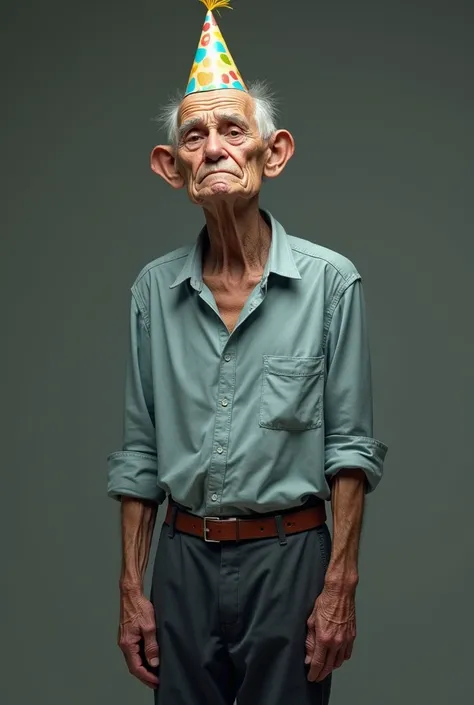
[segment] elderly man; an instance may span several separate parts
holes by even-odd
[[[131,673],[154,690],[157,705],[264,705],[320,705],[329,703],[332,672],[350,658],[356,633],[355,593],[358,582],[358,552],[365,494],[377,487],[388,446],[373,438],[371,375],[367,322],[360,274],[347,258],[327,248],[287,234],[271,213],[258,207],[262,180],[278,177],[294,152],[291,133],[275,127],[273,105],[261,87],[245,86],[212,15],[213,0],[205,0],[209,7],[185,97],[167,112],[170,145],[156,147],[151,154],[151,168],[174,188],[186,188],[190,200],[203,208],[205,224],[192,247],[182,247],[148,264],[138,275],[131,289],[130,345],[126,387],[123,449],[110,455],[108,495],[121,500],[123,561],[120,579],[121,605],[119,643]],[[167,499],[168,505],[154,563],[150,600],[145,596],[143,583],[158,506]],[[333,517],[332,539],[326,522],[325,501],[331,501]]]

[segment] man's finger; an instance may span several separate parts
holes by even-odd
[[[319,682],[325,679],[333,670],[335,661],[339,649],[336,645],[331,645],[331,647],[327,650],[326,655],[326,659],[323,667],[320,671],[318,675],[315,680]]]
[[[349,660],[351,657],[353,649],[353,645],[354,643],[352,640],[347,646],[345,650],[345,654],[344,656],[345,660]]]
[[[131,673],[135,675],[137,671],[142,665],[142,661],[140,656],[138,644],[132,644],[122,648],[128,668]]]
[[[139,647],[138,644],[134,644],[124,650],[125,657],[128,667],[130,673],[146,685],[153,687],[157,686],[159,682],[158,677],[154,674],[146,669],[142,662],[139,651]]]
[[[316,641],[315,634],[315,630],[313,621],[310,618],[307,623],[307,633],[305,643],[305,652],[306,650],[305,664],[307,665],[311,663],[312,658]]]
[[[337,669],[337,668],[341,667],[345,660],[346,656],[346,648],[347,647],[343,646],[337,652],[334,662],[333,669]]]
[[[137,672],[133,674],[145,685],[149,686],[151,688],[155,688],[159,685],[159,680],[157,676],[149,671],[145,667],[141,666],[137,669]]]
[[[157,667],[159,664],[159,648],[156,636],[156,630],[152,629],[144,633],[144,654],[147,661],[152,667]]]
[[[324,667],[326,662],[327,656],[327,648],[321,641],[317,640],[312,655],[310,668],[308,674],[308,680],[313,681],[317,680],[320,673]]]
[[[159,679],[157,675],[148,670],[142,665],[141,665],[130,670],[130,674],[137,678],[141,682],[151,688],[156,688],[159,684]]]

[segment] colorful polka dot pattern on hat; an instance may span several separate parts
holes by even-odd
[[[227,88],[232,88],[247,91],[245,84],[238,70],[211,11],[207,12],[203,26],[200,39],[186,88],[185,95],[192,93]]]

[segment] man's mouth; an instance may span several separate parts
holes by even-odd
[[[217,171],[213,171],[206,174],[200,179],[199,183],[200,183],[206,179],[207,177],[212,176],[218,174],[226,174],[236,176],[234,173],[227,170],[215,170]]]

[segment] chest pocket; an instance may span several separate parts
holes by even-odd
[[[301,431],[318,428],[322,425],[322,416],[324,381],[324,356],[314,357],[288,357],[264,355],[262,386],[261,390],[259,426],[274,430]]]

